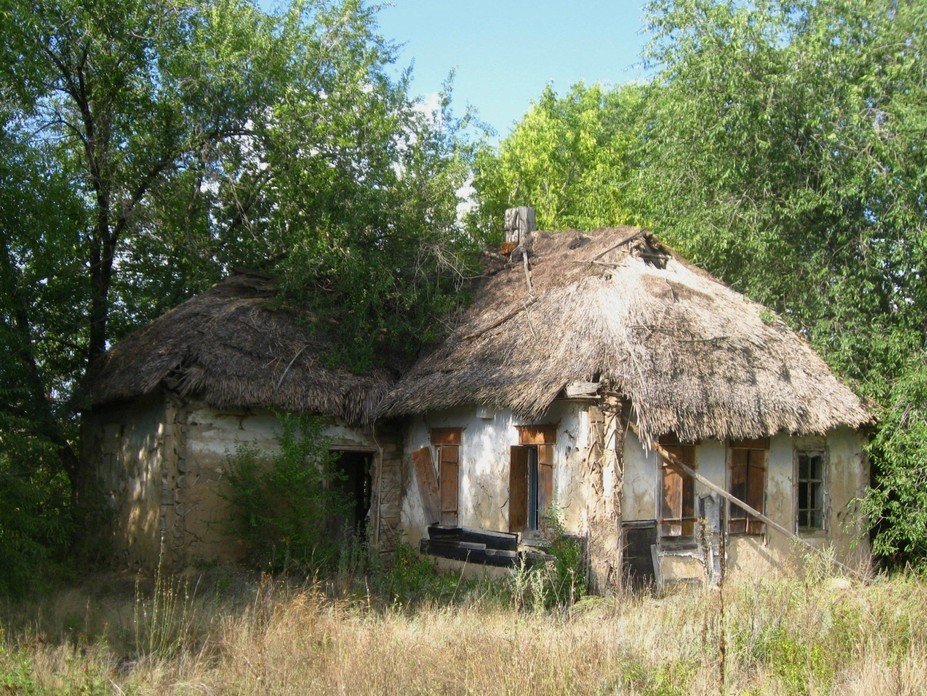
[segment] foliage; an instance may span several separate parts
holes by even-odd
[[[609,91],[577,85],[566,97],[557,98],[549,87],[497,151],[478,155],[474,182],[480,207],[471,220],[481,230],[509,204],[536,204],[541,229],[641,221],[693,261],[783,317],[821,352],[830,365],[872,402],[879,422],[870,455],[884,495],[873,492],[868,509],[880,523],[876,550],[910,558],[923,557],[925,546],[909,538],[927,508],[927,487],[914,491],[925,457],[915,446],[920,390],[915,388],[927,350],[927,206],[923,195],[927,165],[927,108],[924,101],[927,6],[922,2],[827,0],[653,0],[646,8],[651,41],[644,57],[653,77],[649,83]],[[888,530],[896,524],[903,530],[897,538]]]
[[[388,564],[376,570],[371,577],[374,588],[382,599],[395,606],[416,606],[424,604],[445,604],[450,602],[456,597],[463,597],[466,593],[461,590],[461,579],[457,574],[439,571],[434,560],[421,554],[413,546],[401,541],[396,547]]]
[[[337,519],[345,513],[348,503],[335,484],[339,479],[335,464],[335,454],[329,449],[330,441],[324,435],[325,421],[318,417],[302,417],[286,414],[280,416],[279,453],[267,460],[267,454],[245,446],[229,457],[226,496],[231,506],[230,535],[245,545],[249,564],[256,568],[274,572],[291,571],[311,575],[320,570],[333,568],[338,559],[344,530],[337,529]]]
[[[587,589],[587,558],[584,540],[566,532],[560,515],[553,511],[547,516],[548,534],[551,538],[546,550],[554,559],[551,570],[552,593],[558,604],[569,606],[585,596]]]
[[[502,142],[496,150],[485,146],[475,157],[473,185],[478,206],[467,222],[481,238],[495,241],[505,209],[517,205],[530,205],[536,208],[538,227],[545,230],[577,228],[585,229],[609,225],[642,223],[633,204],[638,197],[633,194],[636,146],[640,131],[637,124],[643,105],[641,88],[631,84],[609,91],[598,85],[588,87],[578,82],[565,96],[559,97],[549,85],[511,133]]]
[[[54,449],[46,442],[24,437],[10,429],[0,434],[0,567],[4,568],[0,576],[0,595],[21,595],[42,585],[52,564],[62,559],[71,535],[71,522],[67,479],[56,465]]]
[[[466,299],[459,291],[476,265],[473,245],[456,225],[457,191],[468,174],[470,119],[453,116],[448,92],[438,112],[428,113],[408,93],[409,73],[394,78],[394,48],[378,34],[375,11],[360,0],[294,0],[271,14],[249,0],[104,0],[88,3],[77,0],[9,0],[0,5],[0,336],[11,349],[0,355],[0,390],[13,396],[0,409],[21,416],[28,435],[49,440],[71,485],[71,500],[89,477],[76,456],[80,411],[88,406],[86,375],[90,362],[112,343],[237,267],[276,267],[289,304],[309,314],[310,324],[333,335],[343,346],[335,360],[362,371],[376,362],[408,358],[443,331],[441,319]]]
[[[515,606],[539,611],[557,607],[570,607],[581,599],[587,592],[587,559],[584,541],[565,532],[559,511],[552,507],[544,516],[546,542],[543,549],[553,559],[541,564],[531,564],[525,559],[515,569],[510,579],[509,588]]]
[[[874,543],[874,552],[897,562],[911,561],[923,566],[927,561],[927,362],[912,363],[892,385],[888,403],[871,447],[878,463],[879,486],[870,490],[864,502],[864,507],[879,530]]]

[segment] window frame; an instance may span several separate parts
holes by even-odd
[[[511,446],[510,450],[517,448],[524,451],[526,457],[525,524],[523,529],[514,529],[512,522],[512,471],[509,472],[509,497],[507,502],[509,523],[509,531],[514,531],[530,536],[544,532],[546,528],[546,512],[553,506],[556,497],[555,486],[557,423],[551,424],[515,425],[519,435],[519,444]],[[532,483],[531,472],[532,462],[535,468],[535,496],[532,502]],[[510,468],[512,464],[512,454],[510,454]]]
[[[793,451],[793,500],[794,506],[793,511],[794,529],[797,534],[804,536],[826,535],[829,531],[829,514],[830,506],[829,483],[829,460],[827,448],[823,445],[806,445],[804,446],[796,446]],[[821,465],[821,527],[804,527],[800,526],[799,510],[800,506],[799,494],[800,484],[800,469],[799,458],[803,455],[816,455],[820,457]]]

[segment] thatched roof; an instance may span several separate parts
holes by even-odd
[[[540,417],[567,384],[577,381],[601,381],[631,400],[639,426],[648,437],[671,432],[688,441],[708,438],[731,439],[766,436],[782,431],[799,434],[821,433],[840,425],[858,427],[871,419],[861,400],[832,374],[824,362],[801,337],[767,311],[675,254],[644,229],[618,228],[583,233],[533,234],[529,293],[522,263],[513,263],[487,278],[458,327],[436,351],[418,362],[390,393],[381,412],[390,415],[421,413],[468,403],[510,409],[524,417]]]
[[[91,401],[97,405],[137,397],[164,386],[184,396],[198,397],[216,408],[244,408],[259,407],[336,416],[351,422],[368,422],[391,381],[384,372],[359,377],[343,369],[333,369],[322,362],[329,347],[326,341],[299,323],[289,312],[269,306],[277,291],[271,278],[255,273],[237,273],[190,299],[123,339],[93,364],[90,381]]]

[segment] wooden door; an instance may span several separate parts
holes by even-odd
[[[441,521],[442,525],[458,525],[459,449],[459,445],[442,445],[438,448],[440,460]]]
[[[424,447],[412,452],[412,458],[417,484],[425,516],[429,524],[438,523],[440,519],[439,489],[432,458],[431,448]]]
[[[511,446],[510,452],[509,499],[508,505],[509,511],[509,532],[523,532],[527,524],[528,500],[528,448],[521,446]]]

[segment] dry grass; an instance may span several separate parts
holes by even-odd
[[[131,581],[98,578],[78,588],[61,590],[42,600],[3,607],[0,646],[0,691],[50,693],[581,693],[688,694],[720,693],[719,593],[694,588],[665,597],[587,598],[568,611],[515,611],[511,598],[484,585],[463,589],[453,605],[408,607],[379,605],[364,594],[348,599],[333,599],[318,588],[270,581],[203,581],[198,587],[181,580],[135,590]],[[927,692],[927,585],[911,577],[879,578],[867,586],[810,575],[807,579],[728,585],[725,594],[725,693],[921,694]]]

